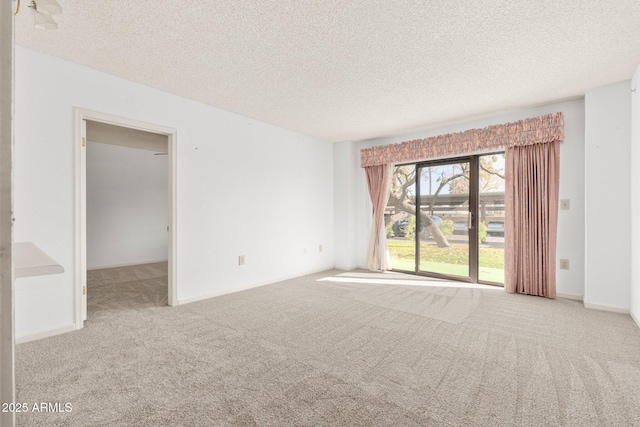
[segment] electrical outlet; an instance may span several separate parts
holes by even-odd
[[[570,210],[570,200],[568,199],[561,199],[560,202],[560,209],[563,210]]]
[[[244,255],[240,255],[238,258],[238,265],[242,266],[243,265],[245,264],[245,257]]]
[[[319,246],[319,252],[323,252],[323,246],[321,243]]]
[[[571,269],[570,268],[570,264],[568,259],[560,259],[560,269],[567,270]]]

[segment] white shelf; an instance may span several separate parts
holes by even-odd
[[[13,244],[13,250],[14,270],[15,278],[29,277],[34,276],[56,274],[64,273],[64,268],[35,245],[31,242],[19,242]]]

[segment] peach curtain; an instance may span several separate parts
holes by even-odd
[[[505,226],[505,288],[508,292],[519,293],[556,298],[556,246],[559,190],[559,164],[560,140],[547,143],[511,147],[506,149]]]
[[[550,114],[521,120],[514,122],[490,126],[482,129],[472,129],[462,132],[447,134],[393,144],[361,149],[361,167],[393,163],[397,164],[407,162],[474,153],[480,151],[504,149],[510,147],[545,143],[563,140],[563,116],[562,111]]]
[[[505,228],[505,289],[510,292],[516,292],[555,298],[556,251],[559,175],[559,144],[564,138],[564,121],[562,111],[550,114],[492,126],[387,145],[361,149],[361,166],[368,172],[381,174],[383,169],[372,169],[387,165],[500,149],[506,149]],[[383,251],[388,254],[384,229],[383,214],[388,195],[388,188],[386,197],[376,189],[378,200],[372,195],[374,210],[380,216],[374,220],[375,240],[370,241],[368,261],[377,269],[386,269]],[[375,177],[378,183],[383,182],[382,177]]]
[[[369,192],[373,207],[373,220],[368,249],[367,258],[367,268],[374,270],[392,270],[391,262],[387,244],[384,220],[384,213],[389,196],[393,171],[393,164],[383,164],[365,168],[366,175]]]

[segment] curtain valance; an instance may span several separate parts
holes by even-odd
[[[442,135],[383,146],[361,149],[361,167],[365,167],[384,164],[408,162],[416,160],[470,153],[488,149],[502,149],[510,147],[530,145],[555,141],[562,141],[564,124],[562,111],[550,114],[509,123],[490,126],[482,129],[473,129],[462,132]]]

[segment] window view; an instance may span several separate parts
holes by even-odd
[[[418,234],[420,259],[419,271],[448,275],[469,277],[469,238],[468,234],[469,212],[469,192],[470,162],[458,162],[418,168],[420,172],[419,199],[420,207],[419,230]],[[454,226],[458,233],[454,235]]]
[[[394,171],[389,199],[385,214],[385,225],[392,265],[394,270],[415,271],[415,254],[416,250],[415,239],[416,220],[415,215],[416,186],[415,179],[416,165],[397,166]]]
[[[472,266],[478,265],[478,281],[504,283],[504,153],[479,156],[471,156],[468,161],[434,162],[416,165],[395,166],[390,195],[385,213],[385,226],[393,269],[397,270],[475,279],[472,275]],[[471,251],[471,235],[478,231],[478,250]],[[472,213],[477,211],[477,223],[472,229]],[[477,188],[477,197],[471,194],[469,190]],[[479,177],[475,183],[470,182],[475,176]],[[471,205],[472,200],[477,201],[477,207]]]
[[[504,283],[504,229],[505,199],[504,195],[505,185],[504,171],[505,163],[504,153],[479,156],[479,241],[479,261],[478,280],[491,282]]]

